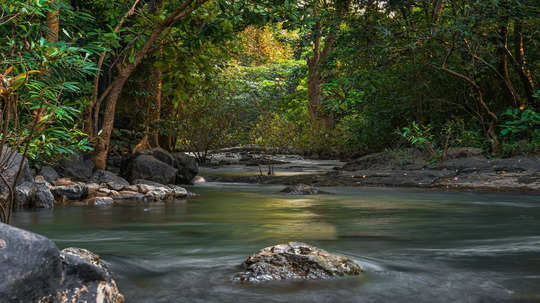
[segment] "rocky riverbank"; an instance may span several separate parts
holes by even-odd
[[[302,183],[319,186],[377,186],[475,190],[540,192],[540,156],[499,159],[489,159],[483,156],[481,150],[473,148],[457,148],[449,150],[446,161],[432,162],[427,155],[413,149],[376,153],[353,159],[347,162],[333,162],[317,160],[310,161],[297,156],[285,156],[253,155],[253,151],[230,155],[225,161],[222,153],[219,162],[213,162],[210,168],[203,169],[204,177],[209,181],[259,183],[293,185]],[[273,174],[268,174],[269,170],[264,158],[272,160],[277,159],[281,162],[272,166]],[[253,159],[264,159],[259,161],[260,169],[252,166]],[[238,173],[220,173],[230,170]]]
[[[0,184],[0,194],[6,198],[9,194],[9,188],[15,179],[20,164],[23,168],[18,183],[13,186],[14,199],[16,208],[53,208],[60,205],[89,206],[101,206],[125,204],[162,202],[186,199],[194,195],[179,185],[184,184],[189,184],[198,172],[198,166],[195,159],[183,153],[172,154],[160,148],[150,149],[123,157],[119,162],[110,162],[109,170],[96,170],[89,156],[85,155],[75,155],[69,158],[61,160],[56,167],[44,166],[34,169],[30,168],[27,160],[16,152],[8,162],[8,166],[3,173],[9,186],[5,182]]]

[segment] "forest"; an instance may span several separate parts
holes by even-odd
[[[126,152],[138,145],[197,152],[203,162],[206,152],[224,147],[251,144],[309,154],[339,157],[351,153],[364,154],[411,145],[440,157],[450,146],[469,146],[482,148],[486,154],[496,157],[538,153],[540,147],[538,71],[539,67],[539,4],[535,1],[160,1],[41,0],[37,1],[3,0],[1,6],[0,32],[2,83],[3,142],[16,146],[35,162],[51,163],[73,152],[92,151],[96,168],[105,169],[108,153]]]
[[[0,302],[61,302],[74,301],[125,302],[110,270],[117,272],[121,291],[133,302],[250,302],[389,302],[380,289],[391,289],[406,302],[530,302],[538,301],[538,246],[540,175],[540,1],[534,0],[23,0],[0,0],[0,270],[12,278],[0,283]],[[276,284],[268,288],[241,288],[222,282],[259,283],[268,280],[319,280],[352,275],[377,279],[348,278],[332,284]],[[242,263],[244,271],[230,278],[238,257],[275,243],[288,243],[265,248]],[[89,250],[74,247],[86,247],[113,261],[111,269]],[[20,227],[56,240],[28,237]],[[31,281],[50,281],[28,288],[24,283],[27,272]],[[338,252],[340,256],[298,241],[307,241]],[[33,260],[20,260],[31,249]],[[181,292],[175,283],[188,285]]]

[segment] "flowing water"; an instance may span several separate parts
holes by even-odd
[[[189,189],[201,195],[185,203],[180,202],[141,206],[101,208],[80,207],[60,208],[51,211],[20,212],[16,214],[15,225],[40,233],[54,240],[60,248],[72,246],[85,248],[97,253],[111,264],[122,292],[130,302],[401,302],[540,302],[540,195],[455,192],[370,188],[330,188],[336,195],[290,196],[279,193],[283,186],[207,183]],[[325,281],[279,282],[256,285],[241,285],[232,283],[230,277],[239,270],[238,265],[249,255],[264,247],[293,240],[301,241],[354,258],[365,270],[365,276]]]

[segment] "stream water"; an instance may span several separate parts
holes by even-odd
[[[55,241],[60,248],[72,246],[86,248],[98,254],[111,264],[121,291],[129,302],[413,302],[540,302],[540,196],[520,194],[452,192],[372,188],[328,188],[336,195],[290,196],[279,193],[283,186],[207,183],[189,189],[201,195],[185,203],[180,202],[141,206],[101,208],[80,207],[58,208],[53,211],[17,212],[14,225],[45,235]],[[278,282],[251,286],[234,284],[229,279],[238,269],[238,265],[249,255],[264,247],[293,240],[301,241],[354,258],[365,270],[364,277],[339,279],[331,281]]]

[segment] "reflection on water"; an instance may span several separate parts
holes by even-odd
[[[540,302],[540,197],[532,195],[356,188],[330,188],[336,195],[290,196],[279,193],[282,187],[273,186],[208,183],[191,189],[201,195],[186,203],[181,202],[141,206],[104,208],[59,208],[54,211],[18,212],[15,217],[15,224],[50,237],[61,247],[75,246],[90,249],[109,261],[129,302],[530,302]],[[230,282],[230,277],[247,256],[261,248],[292,240],[302,241],[355,258],[366,271],[365,277],[326,281],[282,282],[254,286],[238,285]]]

